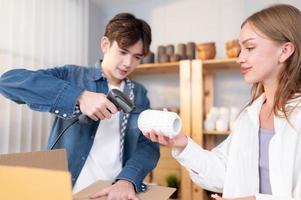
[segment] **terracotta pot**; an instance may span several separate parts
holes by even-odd
[[[230,49],[234,48],[239,47],[239,43],[237,39],[235,39],[233,40],[227,41],[225,44],[227,50]]]
[[[240,51],[240,47],[234,47],[232,48],[227,50],[227,56],[230,58],[234,58],[239,56]]]
[[[216,54],[215,50],[210,50],[212,51],[198,51],[198,58],[202,60],[214,59],[216,55]]]
[[[203,43],[197,44],[197,54],[198,58],[203,60],[214,59],[216,55],[216,49],[215,44],[214,42],[210,42],[208,43]]]

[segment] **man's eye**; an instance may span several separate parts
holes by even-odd
[[[128,53],[125,51],[121,51],[119,52],[123,55],[126,55]]]

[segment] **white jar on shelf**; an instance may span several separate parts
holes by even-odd
[[[216,107],[212,107],[209,112],[209,113],[206,114],[206,118],[204,122],[204,129],[208,131],[212,131],[215,130],[215,125],[217,120],[219,116],[219,109]]]

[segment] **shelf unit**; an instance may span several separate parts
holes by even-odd
[[[179,98],[180,102],[180,116],[183,122],[182,131],[192,138],[195,142],[210,150],[214,145],[214,138],[218,135],[228,135],[229,131],[224,132],[212,131],[203,131],[203,124],[204,114],[213,106],[214,92],[213,81],[215,72],[220,70],[235,69],[239,69],[239,64],[236,63],[236,59],[215,59],[211,60],[186,60],[178,62],[167,63],[145,64],[139,65],[135,70],[131,76],[131,78],[141,75],[152,75],[168,73],[179,73],[179,86],[180,94]],[[188,173],[184,168],[181,168],[181,199],[186,200],[199,200],[208,199],[205,192],[199,187],[192,183]]]
[[[204,115],[208,112],[213,105],[214,95],[214,73],[220,70],[239,69],[239,65],[236,61],[236,59],[220,59],[218,60],[207,60],[209,61],[193,60],[192,63],[192,73],[191,88],[193,96],[191,100],[192,127],[191,138],[196,142],[201,145],[205,148],[211,150],[215,145],[215,137],[219,135],[227,135],[231,132],[227,131],[223,132],[215,131],[205,131],[203,128]],[[193,183],[192,190],[192,200],[200,200],[209,199],[206,192],[202,189],[194,184]]]
[[[191,104],[190,100],[191,94],[191,60],[184,60],[179,62],[163,63],[149,64],[145,64],[139,65],[131,75],[130,78],[135,79],[135,77],[142,75],[149,75],[153,76],[157,74],[173,73],[177,73],[179,76],[179,89],[180,93],[179,97],[180,103],[180,116],[182,120],[182,129],[185,133],[190,134],[191,130]],[[192,185],[187,171],[183,169],[180,170],[181,187],[181,191],[180,191],[182,199],[191,199],[191,194],[190,189]],[[171,152],[166,150],[162,145],[160,152],[166,152],[169,154],[160,157],[167,159],[171,158]],[[160,159],[155,171],[165,162]],[[180,169],[180,164],[176,163],[179,167]]]

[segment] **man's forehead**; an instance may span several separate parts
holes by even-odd
[[[139,55],[141,55],[142,57],[143,53],[143,42],[140,40],[137,41],[137,42],[132,45],[128,47],[120,47],[116,41],[114,41],[118,48],[122,49],[123,50],[132,54]]]

